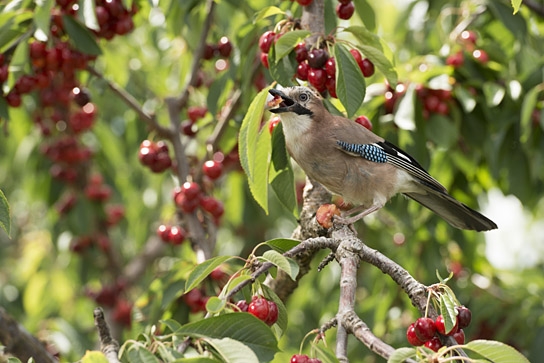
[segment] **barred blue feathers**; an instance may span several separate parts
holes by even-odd
[[[364,158],[372,162],[381,163],[385,163],[388,161],[387,154],[384,149],[379,146],[375,144],[355,144],[347,143],[343,141],[337,141],[337,144],[345,151],[349,153],[355,154]]]

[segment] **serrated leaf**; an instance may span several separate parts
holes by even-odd
[[[215,314],[220,312],[225,308],[226,304],[225,300],[219,298],[215,296],[210,296],[206,303],[206,310],[211,313]]]
[[[221,292],[220,297],[224,297],[227,294],[234,288],[245,281],[253,279],[251,275],[239,275],[233,279],[225,286]]]
[[[261,20],[268,17],[279,14],[284,14],[286,13],[279,8],[274,6],[270,6],[263,9],[257,13],[256,14],[253,23],[256,23]]]
[[[523,0],[511,0],[511,2],[513,9],[513,14],[515,14],[519,11],[522,1]]]
[[[252,194],[255,200],[259,203],[266,213],[268,213],[268,187],[267,183],[268,171],[268,161],[270,150],[270,142],[266,142],[262,145],[263,132],[259,133],[259,129],[263,114],[268,93],[269,88],[265,88],[259,92],[250,105],[248,110],[242,122],[239,135],[239,152],[241,164],[248,177],[248,183]]]
[[[54,4],[54,0],[44,0],[38,3],[34,11],[34,17],[33,17],[36,28],[34,35],[37,40],[44,42],[48,41],[50,30],[51,10]]]
[[[212,338],[216,339],[229,338],[244,344],[249,347],[257,356],[259,361],[271,361],[278,349],[277,345],[277,341],[272,331],[266,324],[250,314],[246,313],[231,313],[223,315],[209,318],[187,324],[177,331],[175,335],[182,336],[189,336],[201,338]]]
[[[185,292],[190,291],[198,285],[217,267],[226,261],[233,258],[232,256],[218,256],[207,260],[197,265],[190,274],[186,282],[185,287]]]
[[[395,87],[398,80],[398,76],[396,71],[391,61],[387,58],[382,50],[366,45],[358,45],[358,47],[363,53],[365,57],[369,58],[379,71],[384,74],[391,87]]]
[[[268,55],[269,65],[269,70],[272,77],[281,85],[285,87],[290,86],[295,84],[293,80],[296,70],[292,64],[295,64],[294,59],[294,55],[291,54],[278,60],[275,55],[276,51],[276,45],[271,45]]]
[[[98,351],[87,351],[83,357],[81,359],[81,363],[108,363],[108,359],[106,357],[102,352]]]
[[[280,238],[276,239],[273,239],[265,242],[266,244],[267,245],[275,250],[280,253],[284,253],[290,250],[300,244],[300,241],[293,239]]]
[[[479,354],[485,358],[495,363],[529,363],[528,359],[514,348],[501,342],[485,340],[473,340],[464,345],[466,348]]]
[[[445,333],[447,334],[452,331],[456,324],[456,320],[457,312],[455,308],[455,302],[449,294],[441,294],[440,297],[440,311],[444,319]]]
[[[482,89],[485,97],[487,106],[492,107],[499,105],[502,101],[506,93],[506,91],[504,87],[496,83],[492,82],[485,82]]]
[[[526,143],[533,130],[532,121],[532,114],[535,109],[537,102],[538,98],[538,94],[544,90],[544,84],[539,84],[528,91],[523,100],[521,108],[521,122],[520,120],[521,132],[520,140],[522,143]]]
[[[96,16],[95,4],[95,0],[82,0],[82,8],[81,6],[80,14],[86,27],[90,29],[97,30],[97,32],[100,28]],[[126,8],[130,9],[130,6]]]
[[[336,89],[338,97],[346,109],[347,115],[349,117],[353,116],[357,111],[363,102],[366,90],[366,84],[363,76],[354,58],[348,50],[341,44],[337,43],[333,46],[336,65]]]
[[[11,216],[10,207],[6,197],[5,196],[2,190],[0,190],[0,227],[5,231],[9,238],[11,230]]]
[[[388,359],[386,363],[403,363],[406,359],[417,356],[416,355],[416,349],[414,348],[410,348],[404,347],[395,350]]]
[[[80,51],[86,54],[93,55],[98,55],[102,54],[101,49],[95,39],[87,28],[86,28],[79,22],[74,18],[67,15],[62,15],[64,28],[69,36],[71,43]]]
[[[275,44],[275,58],[276,62],[290,53],[293,49],[301,40],[312,34],[308,31],[304,30],[297,30],[288,32],[281,36]]]
[[[290,276],[294,281],[298,275],[299,269],[299,265],[293,260],[289,258],[284,256],[278,252],[274,250],[269,250],[264,253],[262,257],[269,262],[273,264]]]
[[[394,122],[398,127],[402,129],[411,131],[416,129],[415,118],[415,84],[411,84],[407,87],[405,95],[401,99],[398,104],[397,110],[394,114]]]
[[[228,363],[251,363],[258,362],[257,356],[255,354],[250,348],[243,344],[235,340],[228,338],[217,339],[209,338],[204,338],[203,340],[213,347],[215,351],[221,358],[223,362]]]

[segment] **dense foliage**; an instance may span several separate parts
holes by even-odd
[[[357,121],[410,153],[459,200],[485,213],[499,225],[499,230],[482,234],[455,229],[416,203],[399,196],[357,226],[359,238],[405,268],[417,281],[430,286],[451,273],[446,292],[436,305],[455,313],[453,296],[473,314],[464,331],[465,341],[473,341],[473,351],[483,352],[478,339],[496,340],[511,345],[533,361],[543,361],[544,319],[542,300],[544,290],[542,234],[544,163],[544,14],[536,2],[458,0],[374,1],[312,0],[325,5],[321,20],[308,25],[304,18],[313,1],[251,0],[196,1],[66,0],[16,0],[0,3],[0,190],[0,263],[0,306],[63,361],[76,361],[96,347],[98,337],[93,325],[93,308],[103,306],[113,334],[122,344],[122,361],[182,360],[176,349],[188,337],[193,338],[184,358],[208,355],[208,361],[286,361],[299,352],[334,363],[335,332],[328,330],[320,343],[314,330],[333,319],[338,309],[340,267],[333,261],[320,273],[315,269],[329,251],[321,250],[313,257],[310,270],[284,302],[260,277],[249,285],[249,274],[268,262],[294,279],[300,271],[293,258],[281,255],[298,244],[290,238],[301,216],[303,172],[288,162],[279,125],[265,109],[267,88],[275,82],[287,86],[305,81],[321,91],[331,112],[341,113]],[[360,263],[355,311],[377,337],[395,348],[408,347],[406,329],[422,316],[399,286],[369,263]],[[384,361],[360,343],[350,339],[348,355],[353,362]],[[231,292],[239,284],[246,284],[240,292]],[[455,322],[446,318],[446,332]],[[312,33],[322,25],[322,34]]]

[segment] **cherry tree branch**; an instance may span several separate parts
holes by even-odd
[[[45,345],[27,331],[12,317],[0,306],[0,342],[5,348],[5,352],[11,354],[16,357],[25,362],[32,358],[37,362],[50,363],[58,362],[47,350]]]
[[[101,350],[106,357],[109,363],[119,363],[118,355],[119,351],[119,344],[112,336],[108,325],[105,319],[104,313],[101,308],[95,308],[93,313],[95,325],[98,331],[100,342]]]

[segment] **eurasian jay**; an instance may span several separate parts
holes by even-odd
[[[269,104],[269,111],[280,115],[288,152],[309,177],[321,184],[332,193],[339,195],[345,200],[359,206],[350,213],[361,212],[350,218],[340,218],[346,223],[352,223],[383,207],[392,196],[401,193],[415,200],[439,215],[455,228],[480,231],[496,229],[497,225],[486,217],[450,196],[444,186],[427,173],[415,159],[399,148],[358,124],[346,118],[329,113],[319,95],[307,87],[297,86],[281,90],[272,89],[268,92],[275,97]]]

